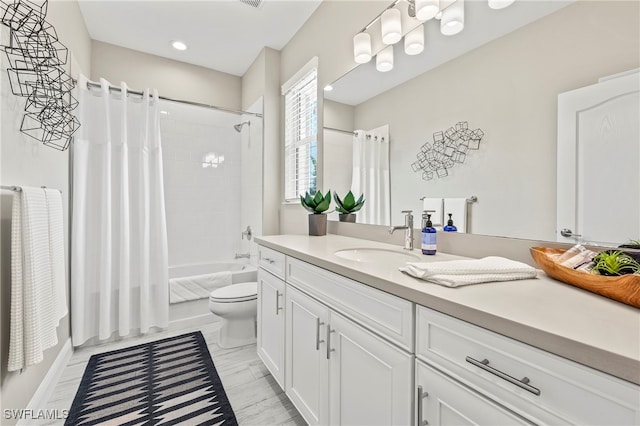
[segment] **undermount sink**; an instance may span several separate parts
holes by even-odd
[[[380,248],[354,248],[350,249],[345,249],[334,252],[335,256],[345,259],[359,262],[374,263],[381,263],[390,262],[394,263],[401,262],[412,262],[419,261],[420,257],[411,253]]]

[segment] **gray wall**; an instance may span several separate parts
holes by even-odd
[[[93,40],[92,44],[91,67],[91,80],[96,81],[103,77],[114,85],[119,85],[122,80],[132,89],[137,90],[148,88],[156,88],[161,96],[182,100],[186,100],[233,109],[241,109],[241,78],[233,75],[121,47]]]
[[[44,146],[20,133],[19,129],[24,105],[23,100],[12,95],[8,86],[5,59],[3,55],[1,78],[2,125],[0,141],[0,182],[4,185],[44,186],[61,189],[63,196],[65,230],[69,231],[69,210],[68,206],[69,194],[69,151],[61,152]],[[10,292],[10,226],[12,195],[9,191],[3,191],[0,195],[0,289],[0,322],[1,326],[0,353],[0,404],[2,409],[16,409],[25,408],[56,358],[63,344],[69,339],[70,331],[69,316],[63,318],[58,329],[58,345],[45,351],[43,362],[27,368],[21,373],[16,372],[8,373],[6,362],[8,352]],[[73,77],[77,77],[79,71],[88,74],[91,68],[90,60],[91,43],[76,1],[55,1],[49,3],[47,19],[56,29],[61,42],[70,49],[70,59],[67,67]],[[14,424],[15,420],[1,418],[1,424]],[[65,243],[65,256],[69,259],[68,237]],[[6,41],[7,33],[3,32],[1,40]]]
[[[262,210],[263,214],[262,227],[264,235],[279,234],[279,210],[281,198],[280,185],[281,180],[280,175],[281,162],[280,139],[280,52],[270,48],[265,47],[256,58],[242,78],[242,107],[245,111],[256,99],[263,98],[263,143]]]

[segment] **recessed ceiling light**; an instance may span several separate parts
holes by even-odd
[[[185,43],[178,40],[175,40],[171,42],[172,47],[176,49],[176,50],[180,50],[183,51],[187,49],[187,45]]]
[[[324,87],[324,91],[332,91],[333,89],[333,87],[329,84]]]

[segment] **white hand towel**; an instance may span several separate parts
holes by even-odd
[[[22,191],[14,194],[12,217],[12,270],[10,328],[8,371],[14,371],[43,361],[43,351],[57,344],[56,323],[54,306],[55,300],[52,291],[50,254],[49,249],[49,222],[45,194],[41,188],[22,187]]]
[[[444,198],[444,224],[448,221],[449,215],[451,212],[453,221],[458,233],[466,233],[467,217],[467,198]]]
[[[59,324],[59,320],[66,316],[68,312],[67,301],[65,263],[64,238],[64,229],[63,210],[62,195],[59,190],[46,188],[45,193],[48,208],[49,230],[49,246],[51,262],[52,282],[52,290],[54,294],[55,312],[56,324]]]
[[[409,262],[404,267],[400,267],[399,270],[417,278],[445,286],[452,287],[486,282],[519,280],[524,279],[535,278],[537,274],[536,269],[526,264],[501,257],[492,256],[479,259],[447,261],[427,263]]]
[[[434,227],[443,225],[443,198],[423,198],[423,211],[425,210],[430,211],[432,224]]]

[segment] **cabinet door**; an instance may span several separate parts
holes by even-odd
[[[286,296],[286,365],[285,369],[286,385],[286,394],[309,425],[328,424],[328,363],[326,355],[326,333],[329,314],[328,308],[305,294],[287,285]]]
[[[263,269],[259,269],[258,276],[257,349],[257,353],[279,385],[284,389],[284,356],[285,344],[284,340],[285,320],[284,303],[285,283],[281,280]]]
[[[416,387],[417,425],[443,426],[454,425],[458,426],[465,425],[485,425],[489,426],[496,425],[531,425],[531,423],[473,391],[451,378],[441,373],[420,361],[416,361]]]
[[[409,425],[412,419],[413,357],[331,310],[330,317],[330,331],[327,336],[329,346],[329,401],[330,425]]]

